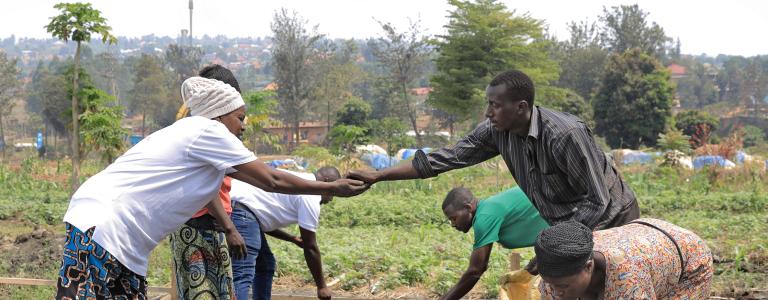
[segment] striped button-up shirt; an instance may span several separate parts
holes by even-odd
[[[509,132],[494,129],[488,120],[484,121],[470,133],[453,146],[443,148],[428,154],[419,151],[412,162],[414,167],[422,178],[429,178],[450,170],[470,166],[501,155],[515,180],[540,212],[543,218],[552,224],[571,219],[578,221],[594,229],[603,229],[624,208],[635,202],[635,195],[595,142],[587,125],[575,116],[535,106],[532,111],[530,128],[527,136],[519,136]]]

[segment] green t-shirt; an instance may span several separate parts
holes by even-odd
[[[503,247],[513,249],[533,246],[539,233],[549,226],[519,187],[516,187],[478,202],[475,216],[473,221],[474,235],[475,240],[473,250],[498,241]]]

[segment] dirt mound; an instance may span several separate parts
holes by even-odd
[[[52,272],[57,269],[60,263],[62,252],[62,244],[64,240],[64,233],[55,233],[47,229],[36,228],[31,232],[23,233],[19,234],[14,237],[7,235],[0,237],[0,260],[7,262],[0,271],[6,276],[44,278],[51,277]]]

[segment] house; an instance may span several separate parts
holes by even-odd
[[[299,144],[308,144],[319,145],[323,143],[328,133],[328,126],[326,122],[319,122],[312,121],[308,122],[300,122],[299,127],[299,137],[294,137],[294,139],[288,139],[293,133],[291,128],[283,124],[276,126],[268,126],[263,130],[279,137],[283,143],[287,143],[291,140],[298,141]]]
[[[687,71],[685,67],[677,64],[671,64],[667,66],[667,69],[670,73],[672,81],[676,81],[682,78],[684,78],[688,77]]]
[[[667,66],[667,69],[670,73],[670,81],[677,84],[679,80],[688,77],[687,71],[685,67],[677,64],[671,64]],[[673,102],[673,114],[677,114],[681,109],[681,104],[680,95],[675,91]]]

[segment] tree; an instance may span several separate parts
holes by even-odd
[[[664,150],[673,151],[679,151],[683,153],[688,153],[691,149],[689,142],[690,136],[684,134],[680,129],[674,128],[669,128],[665,133],[659,133],[657,143],[658,147]]]
[[[658,59],[662,59],[666,55],[667,43],[671,43],[672,39],[665,35],[663,28],[654,22],[649,25],[647,19],[648,13],[639,8],[637,4],[632,5],[624,5],[607,8],[603,7],[603,15],[599,17],[602,24],[602,38],[609,50],[614,53],[622,53],[630,49],[638,48],[643,52],[653,56]]]
[[[334,45],[329,45],[329,49],[318,62],[318,72],[320,75],[320,79],[316,88],[313,94],[317,105],[317,109],[324,112],[329,132],[333,122],[333,117],[341,103],[353,96],[352,90],[354,85],[360,82],[364,79],[365,74],[355,62],[357,47],[353,40],[346,40],[338,48]]]
[[[656,59],[636,48],[619,55],[615,54],[610,57],[600,86],[593,101],[594,116],[596,123],[595,132],[605,137],[608,144],[613,148],[624,147],[636,148],[642,145],[652,146],[656,143],[658,134],[664,131],[667,120],[671,115],[671,105],[673,97],[673,89],[669,82],[669,74]]]
[[[527,73],[537,85],[537,92],[547,89],[551,82],[557,79],[559,70],[556,62],[548,57],[545,48],[551,43],[544,39],[542,21],[534,19],[527,15],[508,11],[505,5],[495,0],[480,0],[472,1],[448,0],[454,8],[448,16],[447,35],[438,36],[435,42],[439,56],[435,59],[436,71],[429,81],[434,90],[429,95],[427,103],[453,116],[447,119],[451,123],[464,121],[480,117],[485,104],[484,92],[487,85],[495,75],[509,69],[519,69]],[[449,125],[453,135],[453,126]]]
[[[127,130],[122,128],[122,107],[108,104],[114,101],[114,97],[109,95],[105,92],[92,86],[87,86],[82,89],[80,93],[80,97],[83,101],[83,112],[80,116],[80,121],[82,125],[80,133],[82,137],[81,154],[84,157],[88,152],[95,151],[100,152],[102,160],[109,164],[125,150],[124,139],[129,133]]]
[[[177,73],[177,80],[180,84],[184,80],[190,77],[196,76],[202,59],[202,48],[173,44],[167,46],[165,58],[171,68]]]
[[[348,155],[354,152],[357,145],[365,144],[369,141],[368,132],[368,128],[354,125],[336,124],[329,133],[329,137],[332,151],[338,154],[350,156]]]
[[[257,151],[260,145],[265,145],[273,149],[279,151],[283,149],[280,143],[280,137],[269,133],[264,130],[268,125],[276,125],[280,122],[269,117],[276,111],[277,104],[274,91],[259,91],[247,93],[243,97],[246,103],[247,111],[246,129],[244,133],[244,144],[251,146],[252,151]]]
[[[106,51],[96,55],[93,64],[93,73],[100,75],[95,78],[95,83],[98,87],[102,87],[103,90],[108,90],[110,94],[114,97],[116,105],[120,105],[120,94],[118,86],[118,81],[117,77],[121,70],[121,65],[112,53]]]
[[[315,74],[316,70],[312,62],[316,60],[315,48],[317,41],[323,36],[316,33],[316,26],[311,33],[306,30],[307,21],[299,16],[296,12],[289,13],[285,8],[275,13],[271,26],[274,35],[273,40],[272,59],[274,78],[277,85],[277,96],[279,100],[279,107],[281,118],[285,124],[289,124],[293,134],[289,135],[289,149],[293,149],[295,142],[294,138],[299,138],[299,123],[304,119],[309,107],[308,103],[319,79]]]
[[[415,142],[413,138],[405,134],[407,127],[400,119],[393,117],[389,117],[378,120],[371,120],[368,125],[372,132],[373,141],[379,144],[386,144],[387,152],[390,157],[393,157],[398,149],[410,146]]]
[[[751,125],[745,125],[744,128],[743,147],[751,147],[764,144],[765,142],[765,132],[761,128]]]
[[[166,88],[166,82],[162,66],[156,57],[148,54],[142,54],[137,65],[134,66],[134,85],[129,94],[132,99],[130,103],[130,109],[135,112],[140,112],[142,115],[142,136],[146,136],[146,123],[147,115],[157,110],[163,100],[168,98],[168,92]]]
[[[338,154],[343,154],[348,155],[355,151],[355,146],[367,143],[370,139],[371,128],[369,126],[369,118],[371,111],[371,105],[359,98],[351,98],[337,113],[337,121],[329,133],[328,138],[332,150]]]
[[[337,113],[337,124],[358,126],[363,127],[367,127],[364,125],[368,122],[370,114],[372,110],[371,105],[361,99],[357,98],[351,98]]]
[[[383,36],[371,41],[370,45],[380,67],[386,70],[386,76],[395,86],[412,127],[416,134],[416,138],[419,148],[424,144],[416,122],[418,115],[418,108],[410,96],[410,90],[418,79],[424,74],[426,63],[432,51],[428,43],[428,37],[423,35],[418,22],[411,23],[409,29],[403,32],[399,32],[389,23],[379,22],[384,32]]]
[[[20,82],[19,82],[18,78],[20,71],[17,67],[17,59],[9,60],[7,57],[5,52],[0,52],[0,145],[2,145],[1,149],[5,154],[5,130],[4,132],[5,117],[9,115],[13,108],[15,99],[21,96]]]
[[[74,67],[77,71],[80,67],[81,42],[90,42],[92,34],[96,34],[101,35],[103,43],[113,44],[118,40],[110,33],[111,27],[106,24],[107,20],[101,16],[101,11],[92,8],[90,3],[57,3],[54,8],[60,10],[60,14],[52,18],[49,24],[44,28],[56,38],[60,39],[66,42],[70,40],[77,42]],[[78,116],[79,106],[77,100],[77,93],[72,93],[72,144],[72,191],[74,192],[79,186],[79,167],[80,163],[79,150],[79,131]],[[74,72],[72,83],[72,91],[78,90],[78,76],[79,72]]]
[[[562,71],[556,85],[560,87],[571,89],[584,99],[590,100],[598,86],[609,53],[603,48],[600,38],[597,25],[586,21],[583,21],[579,23],[571,22],[568,29],[570,33],[570,39],[559,43],[555,55],[560,64]]]
[[[67,123],[71,122],[71,108],[69,106],[71,99],[71,84],[67,84],[67,79],[64,74],[66,67],[58,65],[58,61],[52,61],[48,68],[42,69],[37,82],[33,81],[33,93],[39,97],[41,113],[46,123],[52,126],[55,132],[59,134],[67,134]],[[69,116],[65,113],[69,112]]]
[[[694,60],[686,60],[682,63],[687,69],[687,76],[678,79],[676,92],[680,99],[681,105],[688,108],[696,108],[700,109],[707,105],[717,102],[717,90],[716,83],[713,79],[714,71],[708,67]]]
[[[689,136],[689,141],[692,148],[698,148],[709,142],[710,134],[718,128],[719,124],[719,120],[708,113],[704,111],[696,110],[691,110],[678,113],[675,118],[675,127],[683,132],[683,134]]]

